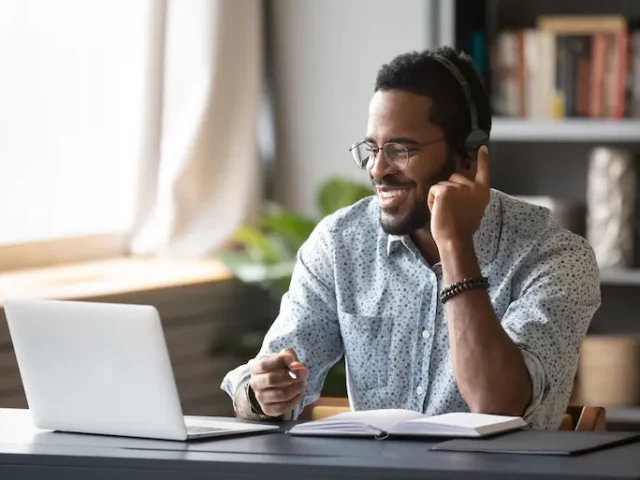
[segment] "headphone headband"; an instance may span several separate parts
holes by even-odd
[[[471,90],[470,85],[455,64],[448,59],[441,55],[437,54],[432,57],[447,69],[457,80],[463,90],[470,113],[471,126],[471,130],[465,139],[463,147],[469,158],[475,159],[479,148],[488,142],[488,137],[487,133],[480,129],[478,125],[478,117],[476,105]]]

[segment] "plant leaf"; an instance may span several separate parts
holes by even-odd
[[[233,273],[237,278],[246,283],[257,284],[278,281],[279,283],[283,279],[289,279],[293,272],[295,261],[286,261],[270,264],[261,263],[254,260],[247,253],[233,252],[220,252],[219,258]]]
[[[371,187],[365,184],[359,183],[344,178],[333,177],[324,183],[319,190],[317,199],[319,212],[323,217],[333,213],[340,209],[351,205],[364,198],[372,195],[373,191]]]
[[[281,296],[289,290],[290,286],[291,279],[291,275],[287,275],[289,276],[283,276],[279,278],[274,281],[275,285]]]
[[[277,261],[275,263],[285,262],[296,258],[297,249],[293,248],[287,240],[281,236],[276,234],[273,232],[269,232],[264,234],[268,240],[270,244],[276,253],[277,257]]]
[[[316,225],[313,221],[305,217],[291,213],[275,213],[264,216],[262,222],[264,228],[269,229],[272,233],[286,241],[296,252],[309,237],[313,231]]]
[[[242,226],[233,234],[233,240],[241,244],[246,249],[249,256],[255,260],[266,263],[274,263],[280,261],[280,255],[277,246],[273,244],[270,238],[258,229],[250,226]]]

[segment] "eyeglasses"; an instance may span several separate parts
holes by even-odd
[[[381,150],[385,160],[389,167],[395,170],[402,170],[408,166],[410,155],[411,154],[420,150],[419,148],[407,148],[404,144],[395,142],[388,142],[381,147],[373,146],[370,142],[364,141],[359,143],[353,144],[349,150],[351,153],[357,166],[361,169],[366,170],[373,168],[376,158]],[[414,144],[422,147],[442,140],[442,137],[428,142]]]

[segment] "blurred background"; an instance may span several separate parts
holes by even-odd
[[[287,288],[296,252],[320,218],[371,193],[366,176],[351,161],[348,148],[364,136],[369,102],[378,68],[399,53],[447,44],[470,53],[490,95],[494,111],[490,148],[493,187],[552,209],[564,226],[590,240],[601,268],[603,304],[594,319],[582,351],[573,402],[605,406],[611,428],[640,428],[640,243],[637,158],[640,147],[640,3],[635,0],[147,0],[0,0],[0,299],[19,296],[153,304],[160,312],[185,414],[231,415],[231,402],[219,388],[222,375],[255,354]],[[0,310],[0,408],[27,406],[4,317]],[[344,370],[341,362],[330,372],[324,394],[344,395]]]

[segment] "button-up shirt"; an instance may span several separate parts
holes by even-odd
[[[310,371],[301,403],[292,413],[295,419],[302,408],[319,397],[328,370],[344,355],[347,372],[347,390],[353,410],[396,408],[408,409],[430,415],[469,410],[458,388],[451,358],[446,313],[438,295],[444,290],[442,264],[428,265],[408,236],[395,236],[384,233],[379,224],[379,205],[376,197],[369,197],[322,220],[299,252],[289,291],[282,298],[280,313],[266,335],[258,357],[274,355],[286,347],[292,348]],[[560,227],[550,211],[492,189],[490,200],[473,241],[481,272],[489,281],[488,293],[498,321],[522,353],[532,382],[532,398],[523,415],[532,428],[557,429],[570,399],[581,344],[593,316],[600,304],[599,272],[593,251],[585,239]],[[250,377],[247,364],[227,373],[221,386],[233,399],[237,388]]]

